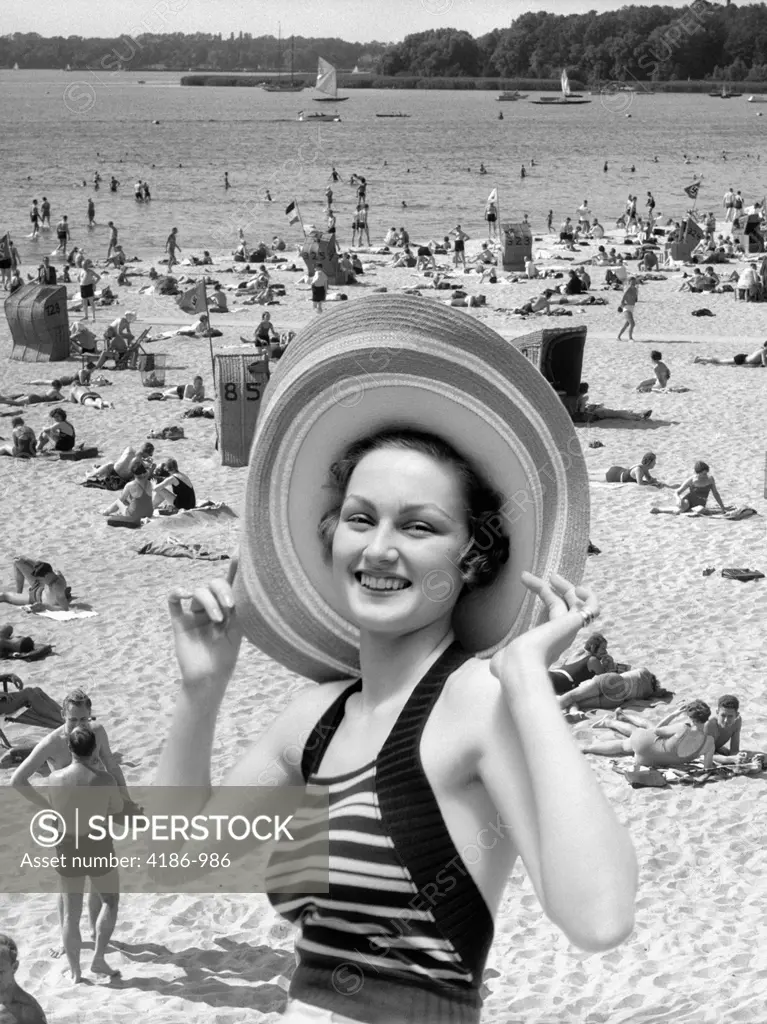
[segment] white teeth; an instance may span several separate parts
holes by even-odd
[[[385,578],[371,576],[363,573],[359,575],[361,584],[368,589],[379,590],[401,590],[408,586],[408,582],[402,580],[389,577]]]

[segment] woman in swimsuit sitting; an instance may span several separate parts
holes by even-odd
[[[632,483],[662,487],[662,483],[655,479],[650,472],[656,465],[657,457],[653,452],[647,452],[642,458],[640,463],[628,469],[620,466],[613,466],[608,469],[605,478],[607,482]]]
[[[267,346],[272,339],[279,340],[279,335],[271,321],[271,314],[265,311],[262,315],[261,321],[256,328],[254,332],[254,343],[259,349]]]
[[[152,489],[151,481],[146,464],[140,458],[136,458],[130,467],[133,478],[125,487],[120,495],[120,499],[101,511],[102,515],[132,522],[139,522],[144,518],[151,518],[153,514]]]
[[[678,510],[681,514],[697,507],[705,508],[709,494],[713,496],[724,513],[728,510],[722,501],[716,486],[714,478],[709,472],[709,465],[703,461],[697,461],[694,465],[694,475],[687,479],[676,491],[678,498]]]
[[[12,417],[11,424],[13,428],[12,435],[12,445],[7,445],[0,447],[0,456],[7,456],[16,458],[29,459],[35,457],[37,449],[37,439],[32,428],[26,425],[22,416]]]
[[[67,412],[58,406],[49,413],[50,418],[54,420],[54,425],[41,431],[38,442],[38,451],[42,452],[49,442],[53,442],[53,452],[66,452],[74,449],[76,436],[74,427],[67,419]]]
[[[196,498],[193,486],[188,476],[180,471],[176,460],[171,458],[164,461],[157,470],[155,476],[156,482],[153,486],[153,508],[172,508],[178,510],[185,510],[195,508]]]
[[[655,727],[649,728],[641,717],[625,712],[616,711],[616,719],[605,722],[604,726],[623,735],[624,739],[590,744],[581,748],[584,753],[594,753],[613,757],[634,753],[636,767],[644,766],[659,767],[678,767],[689,763],[703,756],[705,769],[710,769],[714,764],[715,743],[713,737],[704,733],[704,728],[711,715],[710,707],[702,701],[695,700],[685,704],[667,716]],[[685,719],[672,727],[669,723],[682,715]]]

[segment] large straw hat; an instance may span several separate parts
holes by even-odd
[[[543,578],[555,571],[578,583],[585,565],[589,516],[588,484],[583,455],[569,416],[554,390],[518,349],[472,317],[422,297],[374,295],[323,314],[297,334],[276,367],[264,396],[250,457],[235,598],[246,636],[263,652],[299,674],[321,682],[358,675],[358,631],[344,616],[316,529],[333,500],[326,486],[329,469],[350,443],[385,427],[402,426],[431,432],[445,439],[474,465],[504,498],[505,528],[512,546],[509,561],[494,584],[461,597],[453,617],[457,636],[469,652],[488,654],[537,623],[542,608],[519,580],[524,568]]]

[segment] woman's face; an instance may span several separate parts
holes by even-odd
[[[384,448],[364,456],[350,477],[332,547],[332,564],[336,585],[350,612],[351,620],[362,630],[396,636],[408,634],[450,617],[463,585],[458,565],[469,539],[464,492],[455,470],[418,452]]]

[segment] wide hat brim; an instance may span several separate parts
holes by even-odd
[[[538,623],[544,608],[520,581],[523,569],[545,579],[556,572],[577,584],[582,578],[589,536],[589,498],[585,461],[572,422],[559,397],[532,363],[512,344],[467,314],[420,297],[374,295],[323,313],[296,335],[279,362],[265,392],[250,455],[235,594],[238,614],[247,637],[266,654],[300,675],[321,682],[359,675],[359,632],[347,618],[319,539],[317,525],[334,503],[328,484],[328,469],[354,441],[388,427],[407,427],[435,434],[453,445],[502,496],[503,526],[510,539],[510,558],[492,585],[461,596],[452,619],[457,637],[468,651],[485,657]],[[434,578],[430,585],[436,593],[449,582]]]

